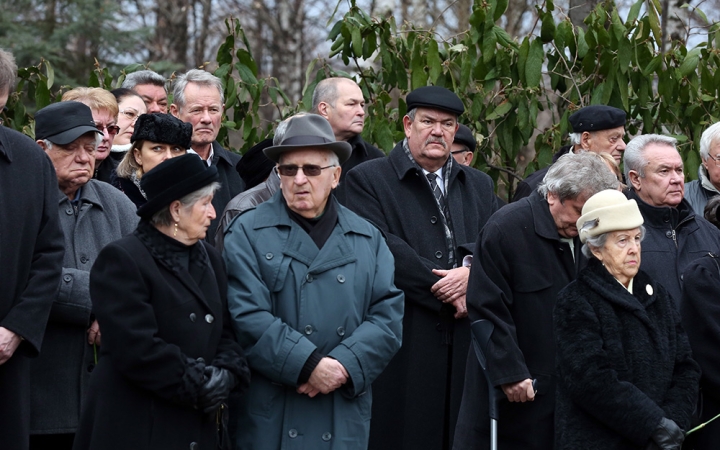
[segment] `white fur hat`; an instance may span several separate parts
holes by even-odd
[[[632,199],[628,200],[619,190],[605,190],[595,194],[587,200],[582,209],[582,214],[576,223],[578,230],[580,230],[580,239],[583,244],[587,239],[607,232],[623,230],[630,230],[639,227],[644,221],[635,200]],[[595,226],[591,228],[583,229],[584,223],[596,221]]]

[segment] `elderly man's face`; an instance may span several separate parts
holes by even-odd
[[[630,171],[629,176],[634,189],[642,200],[647,204],[658,207],[665,206],[675,207],[682,201],[684,194],[684,183],[683,162],[677,150],[673,146],[653,143],[645,147],[643,154],[648,163],[645,167],[645,177],[640,177],[636,171]]]
[[[582,213],[582,208],[589,196],[582,194],[574,199],[566,199],[562,202],[556,194],[549,192],[547,195],[547,200],[551,214],[554,220],[557,229],[560,236],[567,238],[573,238],[577,236],[578,232],[576,224]]]
[[[469,166],[471,165],[474,155],[465,145],[454,142],[451,146],[451,153],[455,160],[457,162],[462,165]]]
[[[716,188],[720,189],[720,141],[716,141],[711,143],[708,153],[708,158],[704,159],[702,163],[707,170],[709,180]]]
[[[623,154],[626,148],[626,144],[623,139],[626,130],[621,126],[613,129],[601,130],[594,132],[584,132],[582,138],[582,148],[599,154],[604,152],[612,155],[618,165],[621,163]]]
[[[132,89],[141,96],[147,107],[147,113],[153,113],[157,112],[166,113],[168,112],[168,98],[164,87],[151,84],[139,84]]]
[[[326,107],[319,107],[321,113],[328,121],[331,125],[337,140],[347,140],[363,132],[365,113],[364,107],[365,101],[362,92],[355,82],[348,80],[337,81],[336,89],[337,91],[337,98],[334,105],[325,103]]]
[[[417,108],[414,121],[407,116],[403,118],[405,133],[411,153],[418,164],[426,170],[433,172],[439,169],[447,160],[455,134],[459,126],[455,115],[451,113],[433,109]]]
[[[188,83],[184,91],[185,99],[185,104],[182,108],[178,108],[176,104],[171,105],[171,112],[182,121],[191,123],[193,127],[193,134],[191,140],[192,147],[201,147],[209,145],[215,140],[220,130],[221,119],[224,107],[221,101],[221,96],[219,91],[215,87],[202,85],[195,83]]]
[[[0,110],[2,110],[6,105],[9,98],[10,89],[6,89],[4,90],[0,90]]]
[[[338,185],[341,169],[338,165],[323,169],[318,176],[309,176],[299,167],[311,165],[321,167],[326,167],[332,164],[329,159],[329,152],[325,150],[303,149],[289,152],[282,156],[278,167],[281,181],[281,190],[288,206],[291,210],[305,218],[314,218],[320,215],[324,210],[331,192]],[[297,173],[293,176],[282,175],[283,166],[298,167]]]
[[[70,198],[73,199],[77,189],[86,184],[93,176],[95,164],[96,142],[97,133],[91,132],[81,136],[74,141],[66,145],[53,144],[50,148],[46,147],[43,141],[38,141],[52,161],[54,167],[57,175],[59,188]]]

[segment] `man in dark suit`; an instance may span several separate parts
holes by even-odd
[[[230,200],[244,190],[244,183],[235,168],[241,157],[225,149],[216,141],[221,125],[221,120],[224,110],[223,88],[221,80],[210,73],[197,69],[193,69],[184,74],[178,76],[173,87],[173,103],[170,107],[170,112],[184,122],[190,122],[193,126],[193,134],[191,140],[192,149],[209,165],[217,167],[221,186],[216,192],[212,202],[213,206],[217,212],[222,212]],[[205,240],[214,243],[215,233],[221,217],[215,217],[208,228]]]
[[[498,206],[491,179],[484,173],[459,164],[450,155],[451,145],[458,127],[458,116],[464,112],[464,104],[453,92],[441,87],[427,86],[415,90],[407,96],[408,113],[403,119],[406,139],[396,145],[387,157],[366,162],[349,172],[346,181],[348,206],[372,222],[384,232],[395,259],[395,283],[406,293],[403,347],[373,386],[374,391],[370,443],[369,449],[447,449],[451,445],[461,394],[467,353],[469,348],[469,324],[466,318],[465,295],[469,271],[469,258],[464,261],[462,248],[471,248],[481,228]]]

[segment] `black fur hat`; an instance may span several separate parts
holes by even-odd
[[[134,144],[138,140],[177,145],[184,149],[189,149],[193,130],[192,124],[183,122],[170,114],[156,113],[139,115],[134,127],[134,131],[131,140]]]

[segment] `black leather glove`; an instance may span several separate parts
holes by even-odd
[[[198,406],[206,414],[213,414],[228,397],[236,382],[234,375],[227,370],[213,366],[206,366],[204,373],[207,378],[207,380],[200,390],[198,398]]]
[[[651,439],[657,446],[660,450],[680,450],[685,437],[683,430],[672,420],[667,418],[662,418],[660,424],[652,434]]]

